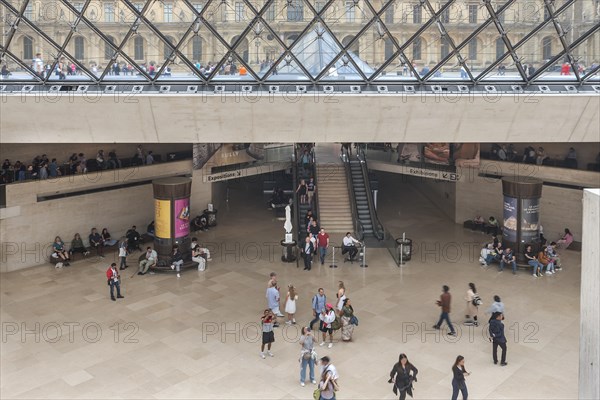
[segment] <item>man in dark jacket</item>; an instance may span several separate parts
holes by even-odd
[[[304,258],[304,270],[311,270],[312,260],[312,256],[314,252],[314,247],[310,239],[310,235],[305,238],[305,243],[301,250],[303,251],[302,255]]]
[[[443,287],[443,292],[440,297],[440,299],[435,303],[442,308],[442,311],[438,323],[434,325],[434,329],[440,329],[442,322],[445,320],[449,327],[450,331],[447,335],[453,336],[457,335],[449,318],[451,299],[451,295],[449,292],[449,288],[446,284]]]
[[[504,332],[504,324],[502,323],[503,315],[501,312],[494,312],[491,319],[489,327],[490,339],[493,344],[493,358],[494,364],[498,364],[497,353],[498,345],[502,349],[501,360],[501,366],[506,366],[506,353],[507,349],[506,342],[506,338]]]

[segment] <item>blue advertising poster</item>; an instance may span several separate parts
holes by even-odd
[[[517,199],[509,196],[504,196],[503,219],[504,219],[503,226],[504,226],[503,233],[503,240],[511,242],[516,244],[517,238]]]

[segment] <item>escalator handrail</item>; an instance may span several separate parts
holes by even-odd
[[[368,206],[372,224],[374,236],[380,241],[384,239],[384,230],[383,226],[378,218],[377,213],[374,206],[373,201],[370,185],[370,181],[368,175],[368,168],[366,159],[363,148],[358,148],[357,151],[358,152],[357,157],[361,164],[361,170],[364,182]]]
[[[364,240],[364,229],[362,224],[358,218],[358,214],[356,206],[356,202],[353,183],[352,183],[350,167],[350,155],[348,151],[342,146],[342,151],[341,158],[344,166],[350,200],[351,210],[354,229],[355,232],[359,238],[360,241]]]

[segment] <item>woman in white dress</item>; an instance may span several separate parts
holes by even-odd
[[[337,296],[337,308],[338,312],[341,312],[344,304],[344,300],[346,299],[344,282],[343,281],[339,281]]]
[[[296,324],[295,318],[296,308],[296,301],[298,298],[294,286],[290,284],[288,287],[288,292],[286,297],[285,310],[289,320],[285,323],[289,325]]]

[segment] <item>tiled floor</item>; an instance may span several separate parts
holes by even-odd
[[[473,373],[467,379],[471,399],[573,399],[577,397],[580,253],[563,251],[565,270],[554,276],[535,279],[523,270],[517,276],[481,268],[467,249],[486,240],[485,235],[468,232],[446,220],[429,202],[415,194],[408,187],[383,179],[381,183],[379,214],[386,227],[398,237],[404,230],[422,250],[403,269],[396,266],[385,249],[368,249],[368,269],[346,264],[334,269],[317,265],[310,272],[279,262],[283,223],[262,207],[264,203],[253,184],[231,186],[229,208],[219,210],[219,227],[200,237],[213,248],[213,259],[205,272],[185,271],[180,280],[170,274],[131,277],[132,268],[123,273],[123,299],[115,303],[109,300],[104,274],[108,260],[89,259],[58,271],[47,265],[1,276],[1,397],[29,399],[102,398],[312,399],[313,386],[299,387],[298,326],[277,329],[273,358],[259,358],[258,322],[265,305],[265,291],[269,272],[276,271],[283,287],[292,282],[299,290],[298,321],[305,324],[310,319],[310,298],[321,285],[332,298],[338,280],[344,281],[360,322],[352,343],[340,343],[338,334],[332,350],[317,348],[319,356],[330,355],[340,374],[340,399],[393,399],[388,373],[402,351],[419,369],[419,379],[415,386],[415,399],[447,399],[451,395],[451,366],[458,353],[466,357],[466,368]],[[443,284],[449,284],[453,298],[452,321],[460,324],[468,282],[475,282],[487,308],[494,293],[501,296],[506,305],[506,325],[508,337],[508,367],[494,366],[491,361],[491,345],[483,336],[483,328],[460,327],[460,337],[451,340],[430,328],[440,312],[435,304]]]

